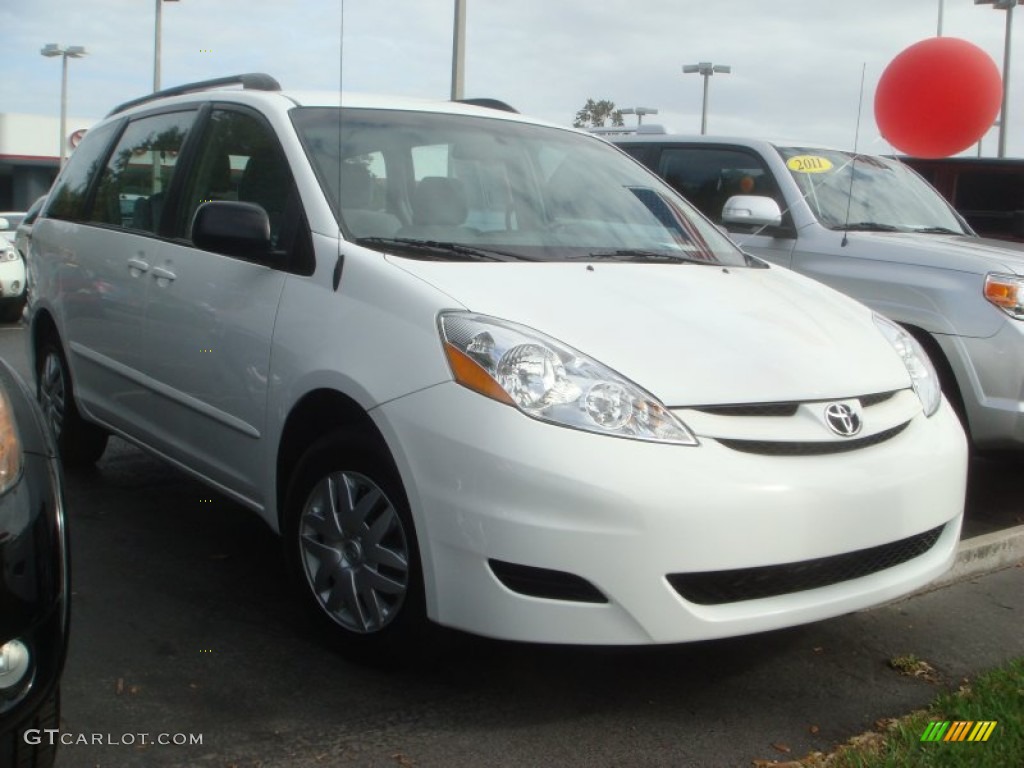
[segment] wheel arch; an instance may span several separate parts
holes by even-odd
[[[385,439],[364,408],[352,398],[337,390],[323,388],[308,392],[296,403],[287,416],[279,439],[276,462],[275,498],[279,530],[283,530],[287,493],[299,461],[309,446],[330,434],[342,432],[358,434],[361,438],[373,442],[394,464],[394,459]]]

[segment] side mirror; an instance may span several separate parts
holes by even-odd
[[[212,201],[201,204],[194,215],[190,237],[197,248],[217,253],[248,259],[263,259],[271,253],[271,235],[269,217],[262,207],[252,203],[228,201]]]
[[[782,225],[782,214],[779,205],[773,198],[761,196],[745,195],[738,195],[729,198],[723,207],[722,216],[723,223],[744,226],[764,226],[777,227]]]

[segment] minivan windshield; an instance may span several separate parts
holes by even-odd
[[[292,110],[292,121],[345,236],[371,248],[420,259],[491,261],[526,260],[547,261],[588,260],[744,266],[749,261],[722,233],[658,178],[599,138],[572,131],[497,118],[397,110],[306,107]]]
[[[970,234],[945,200],[916,173],[896,160],[871,155],[855,155],[849,152],[798,147],[776,147],[814,214],[823,225],[831,229]]]

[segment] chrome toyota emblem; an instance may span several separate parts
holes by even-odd
[[[838,435],[845,437],[855,436],[861,429],[862,423],[859,415],[848,405],[841,403],[831,403],[824,409],[825,420],[829,428]]]

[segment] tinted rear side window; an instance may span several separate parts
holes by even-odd
[[[93,207],[92,220],[116,226],[151,232],[158,232],[166,196],[182,145],[195,118],[195,110],[155,115],[132,121],[122,135],[104,170]]]
[[[102,167],[110,141],[120,126],[120,122],[113,122],[90,130],[72,155],[49,197],[49,204],[45,212],[46,217],[75,221],[83,220],[85,216],[87,197],[92,181]]]

